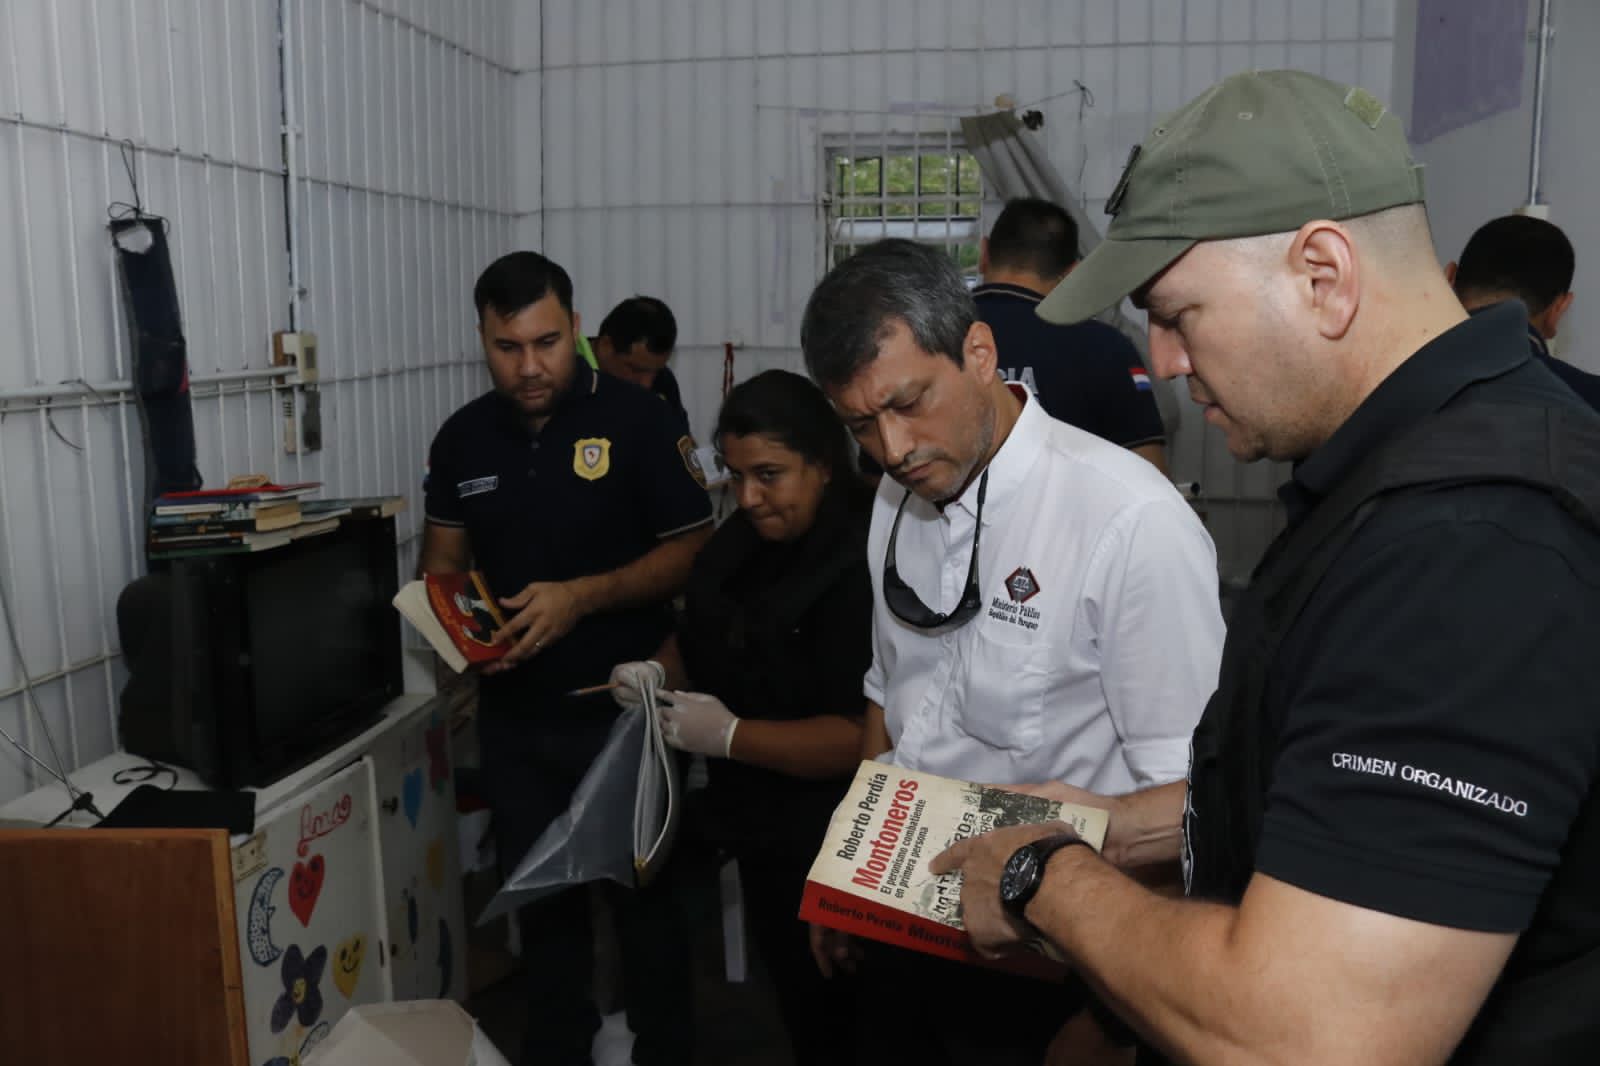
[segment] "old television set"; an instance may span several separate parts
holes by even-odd
[[[118,600],[117,617],[128,677],[121,694],[119,726],[123,747],[131,753],[192,769],[214,787],[232,788],[267,785],[360,732],[401,690],[400,618],[390,604],[398,586],[394,518],[346,518],[337,529],[265,551],[152,561],[150,573],[128,585]]]

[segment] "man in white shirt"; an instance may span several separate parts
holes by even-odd
[[[811,295],[801,329],[806,362],[865,451],[888,472],[876,498],[868,547],[875,597],[873,663],[866,677],[865,756],[960,779],[1009,784],[1061,782],[1119,794],[1185,776],[1190,735],[1216,682],[1222,638],[1214,548],[1204,528],[1170,483],[1137,455],[1049,417],[1023,385],[1008,385],[996,374],[996,346],[950,258],[937,249],[898,239],[869,246],[831,271]],[[940,1025],[935,1046],[917,1049],[918,1061],[1039,1062],[1049,1037],[1073,1004],[1058,988],[874,950],[872,963],[938,973],[937,982],[972,984],[969,994],[1019,1016],[1009,1029],[980,1008]],[[814,930],[813,945],[825,970],[850,956],[851,948],[835,935]],[[1052,1018],[1041,988],[1060,1005]]]

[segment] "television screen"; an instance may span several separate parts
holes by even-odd
[[[346,519],[337,530],[263,552],[177,558],[153,563],[152,573],[129,584],[118,601],[118,628],[130,673],[121,698],[120,735],[126,751],[193,769],[208,783],[221,787],[268,784],[355,734],[401,691],[400,624],[391,603],[397,584],[394,521]]]
[[[368,559],[367,545],[362,539],[334,536],[307,541],[297,552],[261,554],[242,576],[257,740],[267,749],[315,737],[331,725],[327,715],[371,700],[387,677],[385,662],[396,635],[391,620],[390,596]]]

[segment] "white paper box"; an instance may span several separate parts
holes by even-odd
[[[424,1000],[361,1006],[351,1009],[304,1061],[302,1066],[366,1066],[380,1062],[388,1066],[510,1066],[507,1061],[486,1037],[471,1016],[452,1000]]]

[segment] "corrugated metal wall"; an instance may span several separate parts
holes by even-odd
[[[116,693],[122,681],[113,611],[117,592],[141,567],[136,495],[142,478],[138,420],[127,395],[128,349],[106,227],[108,203],[134,199],[118,144],[127,139],[145,209],[168,218],[192,374],[199,464],[208,485],[244,471],[326,481],[326,494],[408,493],[403,532],[420,522],[419,482],[426,445],[439,420],[482,383],[469,296],[476,269],[515,242],[517,198],[513,174],[513,0],[123,0],[6,0],[0,3],[0,324],[0,573],[42,719],[27,712],[23,672],[8,634],[0,643],[0,727],[52,763],[44,722],[69,769],[113,750]],[[284,455],[281,398],[264,377],[274,330],[290,328],[293,306],[298,327],[320,334],[323,449],[310,455]],[[0,801],[51,778],[0,740]],[[285,85],[298,181],[285,188]],[[280,7],[283,17],[286,66],[279,66]]]
[[[1297,67],[1365,85],[1383,98],[1391,87],[1393,0],[756,0],[549,0],[543,6],[540,72],[543,130],[540,188],[546,251],[573,270],[580,307],[592,325],[618,300],[638,291],[662,297],[678,312],[681,334],[677,368],[696,431],[707,434],[720,396],[724,341],[743,343],[735,360],[738,377],[775,365],[798,368],[798,320],[807,295],[822,271],[824,151],[835,143],[866,155],[910,141],[933,153],[959,141],[958,116],[992,108],[1000,93],[1043,111],[1051,158],[1097,217],[1126,157],[1161,112],[1174,108],[1223,75],[1250,68]],[[1200,482],[1211,499],[1209,518],[1226,576],[1246,573],[1278,522],[1271,492],[1282,471],[1235,464],[1191,407],[1175,451],[1177,477]]]
[[[683,323],[678,368],[696,426],[704,435],[719,399],[724,341],[737,342],[736,373],[797,364],[798,314],[822,267],[824,154],[828,143],[862,150],[900,138],[942,152],[962,115],[988,107],[1001,92],[1044,111],[1052,158],[1095,209],[1153,117],[1224,74],[1247,67],[1298,66],[1389,91],[1393,0],[670,0],[0,0],[0,368],[0,573],[38,705],[68,768],[111,751],[120,668],[113,610],[118,589],[140,569],[135,493],[142,477],[137,418],[127,399],[128,353],[105,224],[108,203],[133,199],[118,143],[128,139],[145,209],[169,218],[192,369],[201,469],[209,484],[244,471],[327,481],[329,494],[404,492],[412,498],[404,529],[421,522],[416,490],[427,440],[448,412],[483,386],[468,291],[478,269],[512,245],[542,248],[572,269],[591,328],[617,299],[642,291],[668,299]],[[1237,471],[1191,416],[1177,450],[1179,476],[1199,479],[1216,498],[1211,517],[1226,573],[1243,569],[1271,531],[1270,470]],[[324,449],[306,456],[283,453],[281,397],[264,376],[272,332],[292,324],[320,334]],[[22,671],[8,632],[0,647],[0,727],[52,762],[41,720],[26,712]],[[49,778],[0,741],[0,801]],[[297,178],[286,188],[286,142]],[[286,110],[295,135],[279,140]]]

